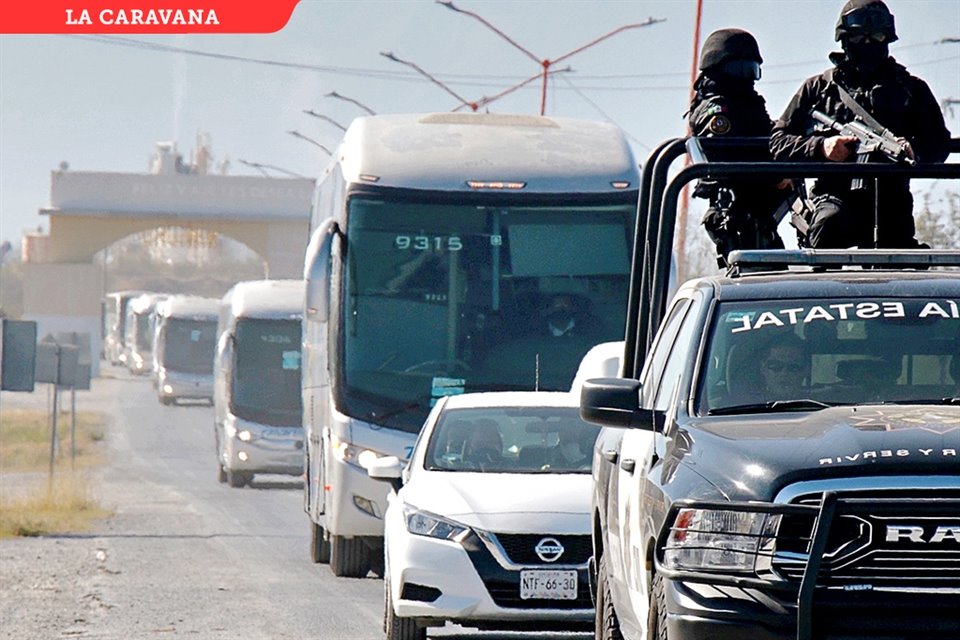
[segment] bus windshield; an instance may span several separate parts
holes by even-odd
[[[239,418],[271,426],[301,426],[300,368],[301,364],[301,326],[299,320],[275,320],[246,318],[237,321],[236,332],[235,362],[233,370],[230,411]]]
[[[623,339],[635,200],[624,198],[623,204],[490,206],[456,203],[416,202],[354,197],[350,202],[342,327],[345,383],[340,400],[348,414],[383,426],[417,432],[431,406],[440,396],[486,390],[568,390],[582,356],[596,343]]]
[[[215,347],[216,321],[179,318],[168,318],[165,323],[162,356],[163,366],[169,369],[186,373],[213,374],[213,362]]]

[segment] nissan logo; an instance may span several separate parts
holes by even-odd
[[[548,537],[541,539],[534,549],[538,557],[545,562],[554,562],[560,558],[564,552],[564,548],[557,539]]]

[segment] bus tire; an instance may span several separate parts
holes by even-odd
[[[311,521],[310,526],[311,531],[310,538],[310,558],[313,563],[326,564],[330,562],[331,546],[329,541],[325,539],[325,533],[322,527]]]
[[[227,482],[231,488],[241,488],[250,481],[250,477],[246,474],[240,472],[236,472],[228,469],[226,473],[227,477]]]
[[[330,540],[330,567],[335,576],[342,577],[352,577],[356,578],[365,577],[369,570],[370,565],[368,548],[359,537],[347,538],[333,534]]]
[[[598,570],[597,600],[595,610],[595,639],[600,640],[624,640],[620,629],[619,620],[612,601],[611,592],[607,570],[607,560],[605,554],[600,559]]]
[[[225,469],[222,464],[218,464],[218,471],[217,478],[218,482],[222,484],[227,482],[227,474]]]

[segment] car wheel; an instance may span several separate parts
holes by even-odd
[[[330,567],[335,576],[342,577],[365,577],[369,570],[370,565],[368,548],[360,538],[350,538],[334,535],[330,541]]]
[[[173,399],[169,397],[160,397],[160,402],[162,405],[169,406],[173,404]]]
[[[233,488],[240,488],[249,482],[250,478],[247,474],[227,470],[226,475],[229,486]]]
[[[607,567],[607,560],[605,554],[600,560],[598,571],[597,600],[595,610],[595,639],[600,640],[623,640],[619,622],[612,600]]]
[[[324,529],[315,523],[311,522],[310,525],[311,530],[310,541],[310,557],[312,562],[325,564],[330,562],[330,542],[325,539],[325,534]]]
[[[389,581],[385,579],[385,614],[384,629],[387,640],[426,640],[426,628],[418,626],[414,619],[400,617],[395,614],[390,595],[391,591]]]
[[[648,629],[647,637],[651,640],[668,640],[667,618],[665,588],[663,576],[655,574],[652,580],[649,612]]]
[[[227,482],[227,473],[225,469],[222,464],[218,464],[218,473],[217,478],[218,482],[222,484]]]

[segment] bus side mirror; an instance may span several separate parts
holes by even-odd
[[[304,318],[309,321],[325,321],[328,316],[330,300],[330,284],[329,280],[331,265],[332,243],[339,231],[336,221],[332,218],[327,218],[314,232],[306,249],[304,277],[306,285]]]

